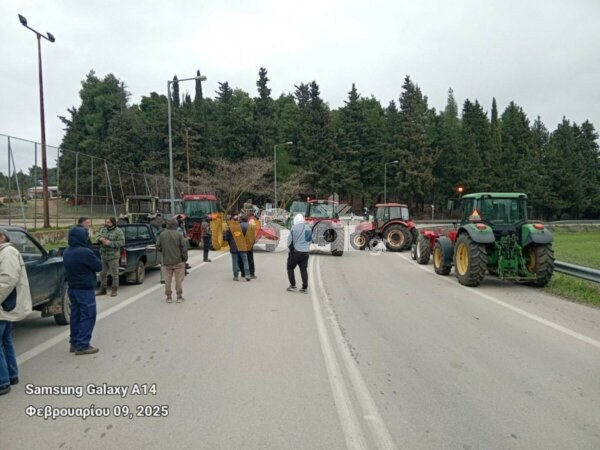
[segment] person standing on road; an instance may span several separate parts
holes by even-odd
[[[228,242],[232,259],[233,281],[239,281],[240,259],[242,263],[243,272],[247,281],[251,281],[247,253],[247,249],[245,237],[248,226],[247,222],[240,223],[237,216],[233,216],[232,220],[228,222],[228,228],[224,234],[224,240]]]
[[[212,245],[212,233],[210,227],[210,219],[208,215],[203,217],[201,225],[201,230],[203,242],[203,262],[213,262],[209,258],[209,251]]]
[[[121,247],[125,246],[125,238],[122,230],[116,226],[116,218],[110,217],[105,220],[105,225],[100,232],[98,241],[101,245],[100,251],[102,266],[100,277],[101,279],[101,287],[97,295],[107,295],[107,283],[108,273],[112,278],[112,283],[111,296],[117,296],[119,281],[119,262]]]
[[[65,250],[63,258],[68,285],[68,293],[71,304],[70,335],[71,346],[69,350],[77,355],[83,355],[97,353],[98,349],[90,345],[91,337],[96,321],[96,300],[95,295],[96,273],[102,269],[102,264],[86,243],[88,235],[84,228],[76,226],[69,231],[68,240],[69,247]]]
[[[178,230],[178,220],[174,218],[167,222],[167,228],[159,234],[156,247],[162,254],[164,269],[166,302],[172,303],[172,280],[174,275],[175,281],[175,289],[177,297],[177,303],[184,302],[182,285],[185,275],[186,270],[185,266],[188,259],[187,242],[183,236]]]
[[[32,311],[32,303],[26,268],[21,254],[10,242],[10,236],[6,230],[0,228],[0,395],[8,393],[11,389],[11,385],[15,385],[19,382],[16,355],[12,337],[13,323],[24,319]]]
[[[307,268],[309,257],[309,251],[312,240],[312,231],[310,225],[306,223],[302,214],[297,214],[293,220],[293,224],[288,237],[288,243],[289,252],[287,262],[287,272],[290,285],[287,290],[293,292],[297,290],[294,271],[297,265],[300,269],[302,284],[301,293],[308,293],[308,275]]]
[[[249,272],[244,270],[243,262],[241,258],[241,253],[238,260],[241,270],[241,276],[246,277],[249,275],[251,279],[256,279],[254,258],[253,249],[256,239],[257,220],[253,217],[249,219],[247,215],[242,215],[241,220],[242,226],[245,222],[247,224],[247,228],[244,235],[246,243],[248,264]]]

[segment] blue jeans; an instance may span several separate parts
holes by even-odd
[[[10,380],[18,377],[18,370],[15,351],[12,336],[13,323],[9,321],[0,320],[0,389],[10,385]]]
[[[250,270],[249,272],[249,267],[248,258],[246,252],[241,252],[237,253],[231,253],[232,258],[232,262],[233,274],[237,277],[240,271],[240,268],[238,258],[238,254],[241,259],[245,275],[249,277]]]
[[[72,346],[77,350],[81,350],[89,348],[93,329],[96,321],[96,306],[95,293],[93,289],[75,289],[69,288],[68,293],[71,303],[71,320],[70,325],[71,337],[70,341]]]

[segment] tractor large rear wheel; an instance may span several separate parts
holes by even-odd
[[[485,246],[475,243],[471,238],[468,233],[464,233],[458,236],[455,246],[454,259],[455,273],[460,284],[467,286],[478,286],[485,276],[487,269],[487,254]]]
[[[419,235],[416,241],[416,260],[418,264],[424,265],[429,263],[430,257],[431,255],[429,239],[425,238],[423,235]]]
[[[397,252],[401,251],[405,249],[407,244],[410,248],[410,242],[411,240],[410,233],[407,228],[401,225],[390,225],[386,230],[384,234],[385,245],[389,251]]]
[[[538,245],[534,244],[524,248],[524,256],[526,260],[526,268],[529,273],[536,276],[536,279],[530,282],[531,286],[542,287],[547,285],[553,275],[554,267],[554,252],[551,245]]]

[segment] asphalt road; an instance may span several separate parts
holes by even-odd
[[[478,289],[460,287],[454,277],[435,276],[432,266],[418,266],[405,254],[348,251],[340,258],[316,249],[310,256],[310,294],[288,293],[285,270],[286,252],[267,253],[255,251],[258,280],[232,282],[230,255],[213,253],[213,263],[201,263],[201,251],[191,251],[193,269],[184,282],[186,302],[166,304],[156,270],[149,272],[143,286],[121,286],[118,298],[98,297],[99,318],[92,342],[101,352],[90,356],[75,356],[68,351],[68,329],[35,316],[17,325],[14,334],[20,362],[20,384],[0,400],[0,448],[145,449],[181,448],[222,449],[455,448],[600,449],[600,310],[564,301],[535,289],[488,278]],[[28,407],[72,408],[80,414],[91,405],[110,417],[60,417],[53,419],[27,415]],[[94,394],[102,384],[128,387],[127,395]],[[71,390],[67,395],[27,394],[42,386]],[[125,413],[126,405],[133,417],[116,417]]]

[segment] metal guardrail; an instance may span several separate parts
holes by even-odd
[[[600,283],[600,270],[595,269],[576,265],[564,262],[559,261],[555,261],[555,271],[593,282]]]

